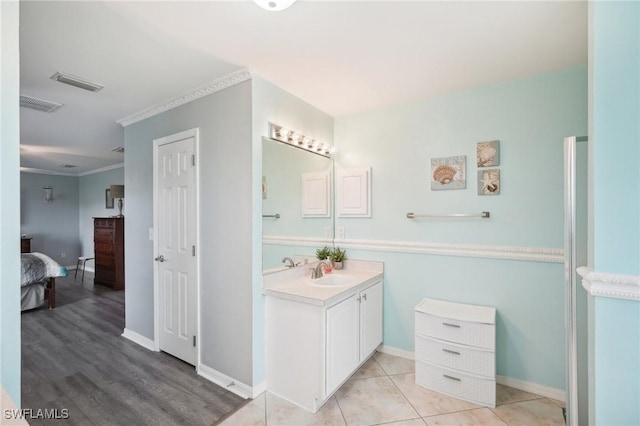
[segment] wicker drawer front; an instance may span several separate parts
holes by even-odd
[[[493,324],[474,323],[445,318],[431,315],[420,312],[415,312],[415,333],[425,336],[429,336],[438,339],[493,350],[495,350],[495,328]]]
[[[491,407],[495,407],[496,390],[496,384],[494,379],[462,373],[458,371],[443,368],[420,361],[416,360],[415,373],[415,377],[416,383],[426,388],[475,403]]]
[[[417,360],[426,362],[491,378],[495,377],[495,356],[494,352],[489,350],[460,345],[416,335],[415,338],[415,356]]]

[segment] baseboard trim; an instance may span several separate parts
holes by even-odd
[[[508,376],[496,375],[496,382],[499,384],[542,396],[564,402],[566,397],[564,390],[549,387],[535,383],[521,380],[509,377]]]
[[[501,375],[496,375],[496,382],[499,384],[511,387],[520,390],[564,402],[565,400],[565,391],[560,389],[553,388],[535,383],[517,379]],[[408,351],[393,347],[384,345],[380,345],[376,350],[382,353],[399,357],[411,360],[415,359],[414,352]]]
[[[414,353],[412,352],[384,345],[380,345],[376,350],[382,353],[403,358],[410,360],[414,360]]]
[[[216,370],[203,364],[199,364],[197,370],[197,374],[206,379],[239,396],[246,399],[249,398],[253,399],[254,398],[266,389],[266,384],[262,383],[253,388],[250,386],[236,380]]]
[[[154,341],[134,331],[125,328],[121,336],[151,351],[155,351],[155,346]]]
[[[77,265],[69,265],[71,266],[66,266],[64,267],[68,270],[76,270],[76,269],[81,272],[82,268],[77,267]],[[85,268],[85,272],[88,272],[95,273],[95,269],[94,267],[86,266]]]

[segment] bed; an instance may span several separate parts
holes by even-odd
[[[55,278],[67,276],[67,269],[46,255],[37,252],[21,254],[21,309],[22,311],[36,308],[42,306],[47,299],[49,309],[55,308]]]

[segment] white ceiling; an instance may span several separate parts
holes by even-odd
[[[283,12],[267,12],[248,0],[228,1],[175,2],[42,2],[22,1],[20,13],[21,94],[65,104],[51,115],[21,108],[21,166],[60,172],[82,173],[124,162],[123,155],[110,150],[122,145],[123,129],[116,121],[246,67],[334,117],[429,97],[434,95],[581,64],[587,63],[587,1],[554,2],[360,1],[299,1]],[[58,70],[105,85],[103,90],[93,93],[52,81],[50,77]],[[60,169],[61,164],[77,165],[72,169]]]

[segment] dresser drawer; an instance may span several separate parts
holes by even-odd
[[[496,384],[494,379],[462,373],[458,371],[444,368],[420,361],[416,359],[415,368],[415,377],[416,383],[426,388],[475,403],[495,408],[496,388]]]
[[[420,312],[415,312],[415,333],[417,334],[451,342],[474,346],[491,350],[495,350],[495,326],[492,324],[488,324],[469,322],[446,318],[432,315]]]
[[[94,229],[96,230],[102,228],[109,228],[113,229],[115,226],[115,220],[107,219],[99,219],[95,218],[94,221]]]
[[[100,265],[100,267],[113,269],[115,265],[115,259],[113,256],[105,255],[96,255],[95,260],[96,270]]]
[[[415,337],[415,356],[416,360],[430,363],[457,370],[491,378],[495,378],[495,354],[492,350],[470,347],[417,335]]]
[[[113,239],[114,233],[114,229],[95,228],[94,231],[94,238],[99,237],[107,237]]]
[[[95,241],[94,245],[95,253],[101,255],[99,254],[103,254],[109,256],[113,256],[114,252],[114,248],[113,244],[107,243],[102,243],[98,241]]]

